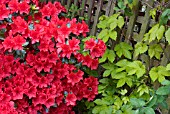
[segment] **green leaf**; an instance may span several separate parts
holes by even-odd
[[[150,36],[149,39],[149,43],[154,40],[156,39],[156,34],[159,27],[159,24],[157,24],[151,28],[149,32]]]
[[[156,92],[156,94],[161,95],[166,95],[170,94],[170,85],[166,85],[168,86],[163,86],[159,88],[158,89]]]
[[[114,70],[115,66],[115,65],[110,63],[106,63],[101,66],[106,69],[110,69]]]
[[[165,37],[169,44],[170,44],[170,27],[165,33]]]
[[[117,36],[117,32],[113,30],[111,31],[109,31],[109,35],[111,39],[116,40]]]
[[[112,62],[114,61],[116,56],[114,51],[113,50],[109,50],[108,55],[107,56],[109,61]]]
[[[110,103],[102,99],[103,100],[99,99],[97,99],[93,102],[96,103],[98,105],[109,105]]]
[[[128,0],[128,1],[130,4],[133,3],[133,0]]]
[[[106,49],[106,50],[103,56],[101,56],[103,57],[99,59],[99,63],[105,62],[107,59],[112,63],[115,59],[116,56],[114,51],[112,50]]]
[[[134,54],[136,58],[139,54],[141,54],[145,53],[148,49],[148,46],[145,44],[141,42],[138,42],[135,46],[135,50]]]
[[[102,39],[107,35],[109,34],[109,30],[108,29],[104,29],[98,34],[98,38]]]
[[[127,8],[126,7],[122,1],[119,1],[118,3],[118,7],[123,10],[123,9]]]
[[[103,78],[99,80],[100,83],[105,84],[109,84],[109,79],[107,78]]]
[[[165,85],[170,85],[170,81],[169,80],[165,80],[160,84]]]
[[[103,77],[106,77],[110,75],[112,70],[105,70],[103,74]]]
[[[95,106],[92,111],[93,114],[99,114],[101,111],[103,106]]]
[[[139,87],[137,91],[138,93],[139,91],[139,96],[141,96],[145,93],[149,94],[149,90],[148,86],[147,86],[144,84],[140,86]]]
[[[110,36],[109,35],[109,34],[105,36],[101,39],[105,42],[103,43],[106,43],[108,41]]]
[[[117,23],[119,28],[122,28],[124,24],[124,19],[121,15],[120,17],[119,15]]]
[[[89,109],[92,107],[94,107],[94,102],[90,102],[86,101],[85,104],[88,110]]]
[[[101,56],[103,57],[99,59],[99,63],[102,63],[106,61],[108,53],[108,51],[106,50],[103,56]]]
[[[170,70],[170,62],[168,65],[167,63],[166,70]]]
[[[151,97],[151,99],[147,105],[147,107],[154,107],[152,106],[156,105],[157,100],[157,96],[155,95]]]
[[[165,12],[164,10],[160,18],[160,24],[162,25],[163,24],[167,24],[170,13],[170,9],[166,9]]]
[[[110,24],[110,28],[112,30],[115,29],[117,27],[117,19],[113,19],[112,21],[113,21],[112,23]],[[114,21],[113,20],[114,20]]]
[[[132,79],[131,78],[127,78],[126,81],[127,85],[130,87],[132,87],[133,83],[132,84]]]
[[[138,114],[155,114],[154,110],[152,108],[148,107],[143,107],[140,111],[140,113]]]
[[[99,28],[105,29],[107,26],[107,24],[106,24],[108,20],[107,19],[103,21],[100,21],[97,25],[98,29]]]
[[[145,69],[145,65],[143,65],[141,61],[133,61],[133,62],[128,64],[127,66],[129,67],[126,69],[128,73],[128,75],[131,75],[136,74],[137,76],[137,78],[139,78],[145,74],[146,70]]]
[[[125,72],[119,72],[121,73],[116,73],[113,75],[112,76],[113,79],[121,79],[126,77],[127,75],[127,73]]]
[[[125,59],[123,59],[119,61],[116,63],[116,67],[117,66],[121,68],[117,68],[116,70],[117,74],[119,72],[121,72],[126,69],[127,66],[130,62]]]
[[[160,53],[164,52],[163,51],[160,45],[161,44],[153,44],[149,46],[149,50],[148,51],[150,58],[154,57],[154,56],[158,59],[160,59]]]
[[[131,59],[131,54],[130,50],[133,50],[132,46],[131,46],[125,42],[120,42],[122,43],[117,44],[114,49],[115,50],[117,55],[119,56],[117,57],[121,57],[123,54],[126,58]]]
[[[163,37],[165,30],[165,28],[162,24],[159,29],[158,29],[156,34],[158,41]]]
[[[168,105],[166,101],[164,101],[160,103],[160,106],[163,108],[168,110],[169,106],[168,108]]]
[[[157,8],[154,8],[149,11],[151,12],[149,12],[153,19],[155,20],[155,19]]]
[[[139,108],[144,106],[145,104],[144,100],[135,98],[131,98],[130,100],[130,104],[131,103],[133,107]]]
[[[118,82],[117,84],[117,88],[122,87],[125,83],[125,78],[121,78]]]
[[[170,72],[166,70],[167,69],[163,66],[157,66],[159,67],[154,67],[150,70],[149,74],[151,78],[151,79],[153,82],[158,79],[159,82],[163,82],[165,80],[165,76],[170,76]]]

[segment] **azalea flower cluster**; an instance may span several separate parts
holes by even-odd
[[[78,100],[86,99],[89,101],[93,100],[98,93],[97,87],[98,83],[97,77],[89,76],[83,71],[82,67],[86,67],[92,70],[97,69],[99,63],[97,59],[104,54],[106,47],[103,41],[91,39],[84,42],[84,46],[84,48],[79,45],[83,43],[79,38],[81,37],[85,37],[87,32],[89,32],[88,27],[84,21],[78,23],[76,19],[68,19],[60,15],[61,12],[66,12],[66,10],[59,2],[43,4],[38,2],[38,0],[0,0],[0,29],[1,33],[0,48],[0,112],[3,114],[68,114],[75,114],[72,110]],[[81,53],[88,50],[89,54],[85,55]]]

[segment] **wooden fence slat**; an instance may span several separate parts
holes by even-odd
[[[80,12],[80,16],[84,16],[85,7],[86,1],[87,0],[82,0],[81,3],[80,9],[81,7]]]
[[[98,21],[100,14],[101,9],[103,4],[103,0],[100,0],[98,4],[97,11],[95,13],[94,21],[93,26],[91,31],[91,35],[95,35],[96,31],[96,29]]]
[[[116,0],[113,0],[112,3],[111,7],[110,8],[109,16],[113,15],[114,11],[115,4]]]
[[[106,11],[105,15],[108,16],[109,16],[110,10],[113,0],[109,0],[106,8]]]
[[[143,37],[146,32],[147,31],[150,20],[150,16],[149,11],[150,13],[151,7],[149,6],[153,6],[154,2],[154,0],[150,0],[146,1],[147,3],[148,4],[150,5],[148,6],[147,7],[144,18],[143,17],[143,21],[140,31],[138,38],[138,41],[142,41]]]
[[[67,5],[67,8],[69,8],[71,4],[71,0],[68,0],[67,3],[66,7]]]
[[[87,5],[89,5],[88,12],[88,19],[87,22],[89,26],[90,24],[92,15],[92,11],[95,0],[88,0],[89,4]]]
[[[65,5],[65,0],[61,0],[61,4],[64,5]]]
[[[76,5],[78,5],[78,0],[74,0],[74,5],[78,6]]]
[[[130,41],[128,40],[132,37],[133,29],[134,31],[134,26],[136,21],[139,10],[139,0],[135,0],[136,3],[132,10],[133,12],[133,14],[130,18],[127,28],[128,28],[126,32],[126,35],[125,40],[128,41]]]

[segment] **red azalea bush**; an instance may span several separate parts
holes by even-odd
[[[92,76],[88,76],[83,70],[82,67],[87,67],[93,70],[98,68],[98,58],[102,56],[106,48],[105,44],[100,40],[91,39],[85,42],[85,47],[79,45],[84,43],[80,40],[89,31],[88,27],[84,21],[78,23],[75,18],[71,20],[60,16],[60,12],[66,12],[66,10],[59,2],[44,4],[38,2],[38,0],[0,0],[0,30],[1,32],[0,49],[0,114],[35,114],[39,113],[42,114],[46,113],[51,114],[75,114],[72,110],[78,100],[85,98],[92,101],[98,93],[97,90],[98,80]],[[89,55],[83,55],[82,51],[89,51]]]

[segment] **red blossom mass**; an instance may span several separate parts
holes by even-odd
[[[91,53],[85,56],[82,53],[82,47],[83,43],[80,39],[80,37],[85,37],[87,32],[89,32],[87,24],[83,21],[78,23],[76,19],[69,19],[58,15],[62,13],[67,11],[59,2],[51,3],[52,2],[45,3],[41,3],[37,0],[0,0],[0,29],[4,34],[4,39],[0,41],[0,113],[5,114],[37,114],[38,111],[42,114],[76,114],[72,109],[78,101],[84,98],[90,101],[93,100],[98,93],[97,91],[98,79],[88,75],[83,69],[83,67],[87,67],[93,70],[97,69],[99,63],[98,59],[102,56],[105,51],[106,47],[103,41],[99,40],[91,39],[85,42],[85,50]]]

